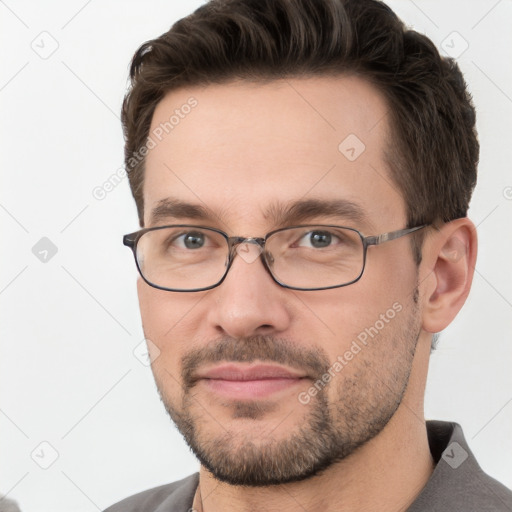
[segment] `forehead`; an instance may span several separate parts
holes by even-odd
[[[386,102],[373,86],[358,77],[330,77],[299,78],[259,83],[241,81],[198,87],[185,88],[169,92],[155,109],[149,134],[154,146],[147,155],[144,194],[146,226],[152,208],[168,196],[202,205],[208,208],[256,222],[263,222],[266,207],[277,202],[284,204],[301,198],[342,199],[358,203],[372,216],[381,216],[385,213],[402,217],[405,209],[401,195],[391,179],[385,161],[384,152],[390,137]]]

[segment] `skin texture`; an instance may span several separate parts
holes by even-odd
[[[453,320],[469,292],[476,253],[476,230],[467,218],[428,229],[420,267],[414,263],[409,236],[369,249],[363,278],[351,286],[321,291],[298,291],[277,286],[258,259],[248,263],[238,255],[222,285],[203,292],[181,293],[158,290],[138,279],[138,292],[145,336],[161,351],[151,365],[163,403],[200,460],[200,484],[203,510],[310,510],[405,510],[425,484],[433,468],[423,417],[423,399],[432,333],[441,331]],[[238,82],[172,91],[159,103],[153,116],[152,131],[193,95],[198,105],[148,154],[144,188],[145,226],[187,223],[219,228],[232,236],[261,237],[280,226],[266,212],[276,201],[285,204],[298,199],[345,199],[358,204],[365,213],[365,220],[317,215],[299,223],[339,224],[357,228],[365,235],[374,235],[406,227],[405,202],[385,166],[383,152],[392,133],[387,122],[387,105],[377,90],[360,78],[341,76],[273,81],[265,84]],[[262,399],[236,400],[218,395],[197,377],[199,372],[215,366],[219,361],[274,362],[301,374],[302,381]],[[203,206],[212,214],[210,219],[168,218],[152,222],[151,211],[167,197]],[[321,391],[302,404],[299,398],[340,356],[347,362]],[[366,149],[352,162],[337,147],[349,134],[356,134]],[[359,335],[380,320],[385,325],[350,358],[344,356]]]

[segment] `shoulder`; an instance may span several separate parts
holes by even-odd
[[[427,426],[430,447],[436,467],[427,484],[407,512],[439,511],[462,512],[473,510],[483,512],[512,511],[512,491],[487,474],[481,469],[469,447],[459,424],[452,422],[428,421]]]
[[[193,498],[198,482],[198,472],[179,481],[153,488],[136,494],[114,504],[103,511],[106,512],[155,512],[166,511],[187,512],[191,506]]]

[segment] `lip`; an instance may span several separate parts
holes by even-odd
[[[307,376],[303,373],[282,366],[263,364],[252,365],[224,364],[197,373],[198,380],[204,383],[210,391],[232,399],[249,399],[264,398],[283,390],[287,390],[301,383]]]
[[[229,363],[217,366],[198,373],[198,378],[203,379],[209,379],[233,381],[242,381],[272,379],[294,379],[306,377],[305,374],[282,366],[265,364],[249,365],[242,365]]]

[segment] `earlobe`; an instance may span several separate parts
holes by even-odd
[[[438,333],[447,327],[461,309],[470,291],[476,261],[477,247],[476,227],[468,218],[462,218],[445,224],[434,234],[425,248],[427,253],[424,261],[429,265],[430,275],[425,281],[423,319],[423,329],[430,333]]]

